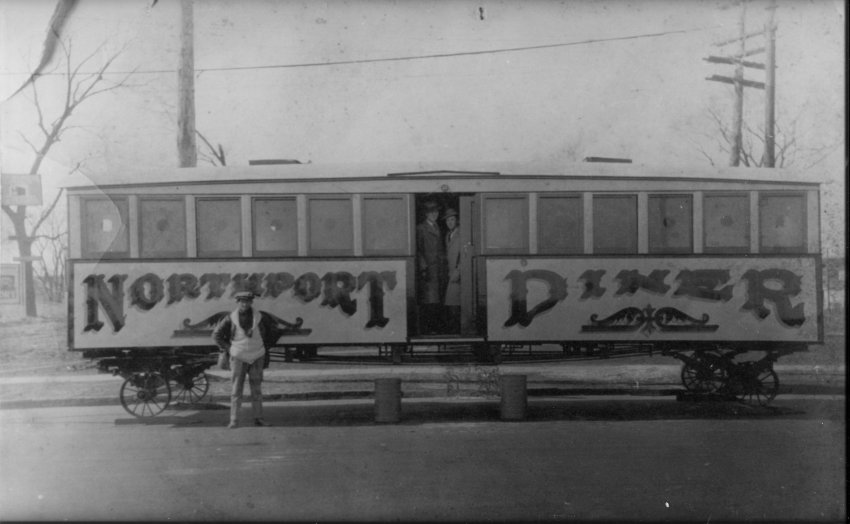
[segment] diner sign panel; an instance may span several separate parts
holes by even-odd
[[[337,343],[380,343],[405,342],[407,328],[405,262],[401,260],[359,259],[334,261],[330,260],[264,261],[240,260],[203,261],[128,261],[74,262],[73,267],[73,300],[71,346],[75,349],[187,346],[212,345],[211,331],[218,320],[236,308],[234,293],[251,290],[256,296],[253,307],[274,319],[279,334],[278,345]]]
[[[822,337],[819,322],[817,257],[709,257],[604,257],[582,258],[489,258],[486,263],[488,339],[495,341],[722,341],[761,341],[816,342]]]

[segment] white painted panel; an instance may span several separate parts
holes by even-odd
[[[216,261],[157,262],[140,260],[119,262],[77,263],[73,264],[72,347],[76,349],[189,346],[211,346],[209,318],[235,309],[234,292],[249,289],[260,295],[254,302],[255,307],[291,323],[302,320],[299,330],[280,337],[280,345],[340,343],[347,344],[405,342],[407,333],[406,288],[405,264],[403,260],[366,259],[346,261],[299,260],[281,261],[249,261],[242,258]]]
[[[657,257],[509,258],[488,259],[486,264],[487,286],[488,336],[492,341],[676,341],[764,341],[815,342],[819,338],[816,257]]]

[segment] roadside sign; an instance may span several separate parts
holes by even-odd
[[[19,304],[22,302],[23,288],[21,270],[21,264],[0,264],[0,304]]]
[[[16,174],[3,173],[0,176],[0,189],[2,189],[2,205],[30,206],[31,205],[35,206],[42,205],[42,184],[40,175]]]

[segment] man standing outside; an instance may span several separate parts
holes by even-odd
[[[458,228],[458,212],[454,209],[449,208],[445,213],[444,218],[448,231],[446,238],[446,247],[448,271],[448,282],[446,288],[444,302],[446,309],[446,323],[451,333],[460,334],[461,268],[460,270],[461,249],[460,232]]]
[[[445,258],[444,243],[441,230],[437,222],[440,212],[439,206],[433,201],[429,201],[424,204],[425,220],[417,226],[417,259],[419,287],[418,293],[420,308],[420,329],[423,334],[437,334],[440,329],[440,323],[442,319],[442,294],[444,290]]]
[[[274,330],[273,320],[252,308],[254,294],[250,292],[241,292],[234,294],[238,304],[238,308],[221,320],[214,329],[212,336],[224,356],[223,363],[228,363],[231,370],[232,385],[229,428],[239,428],[239,419],[245,379],[247,374],[251,393],[252,411],[255,426],[270,426],[263,418],[262,395],[261,385],[263,378],[263,368],[268,365],[267,345],[275,342],[269,340]],[[222,364],[223,370],[228,368]]]

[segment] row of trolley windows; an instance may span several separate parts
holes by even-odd
[[[138,249],[140,257],[187,257],[187,201],[182,197],[138,197]],[[359,204],[363,254],[376,256],[409,255],[410,203],[407,195],[363,195]],[[306,253],[310,256],[351,256],[354,252],[353,200],[349,195],[309,195],[306,199]],[[537,253],[545,254],[581,254],[585,252],[585,209],[583,195],[539,194],[536,200]],[[705,193],[702,201],[703,251],[707,253],[742,253],[750,251],[750,198],[748,193]],[[197,257],[242,257],[242,203],[240,197],[195,197]],[[487,254],[529,253],[529,198],[523,194],[489,194],[482,197],[483,252]],[[597,194],[592,197],[592,249],[594,254],[638,254],[638,197],[633,194]],[[299,252],[297,199],[293,197],[255,197],[251,199],[252,252],[256,256],[296,256]],[[759,248],[761,252],[806,252],[806,200],[803,194],[759,194]],[[129,202],[128,198],[84,198],[82,208],[83,256],[128,256],[130,240],[128,232]],[[693,194],[650,194],[647,198],[648,249],[650,253],[693,253]]]

